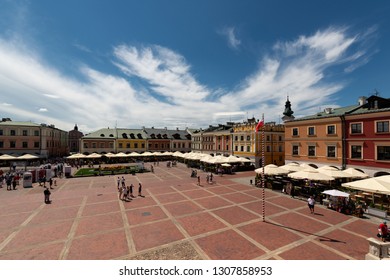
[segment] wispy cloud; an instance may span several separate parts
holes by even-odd
[[[104,73],[88,66],[82,66],[70,75],[66,75],[47,63],[39,53],[27,52],[11,41],[0,39],[0,104],[10,104],[1,108],[4,116],[19,120],[30,120],[40,123],[54,124],[61,129],[70,130],[76,122],[81,131],[87,132],[104,127],[113,127],[117,122],[119,127],[139,127],[143,126],[168,127],[204,127],[216,122],[243,120],[245,115],[259,117],[262,112],[266,115],[266,120],[278,120],[288,93],[296,115],[316,112],[321,105],[328,104],[332,105],[332,96],[346,86],[343,81],[327,82],[327,74],[332,67],[342,64],[346,70],[364,64],[370,56],[366,48],[359,48],[364,39],[360,34],[349,35],[347,28],[334,28],[320,30],[312,35],[303,35],[292,41],[277,42],[269,55],[262,58],[256,70],[233,89],[214,89],[201,83],[192,71],[191,64],[180,54],[170,49],[156,45],[136,46],[123,44],[113,47],[112,62],[120,70],[119,74]],[[41,108],[34,112],[31,108]],[[14,103],[16,99],[24,102]],[[79,74],[79,79],[73,78]]]
[[[226,27],[221,30],[218,32],[222,35],[227,39],[228,45],[230,47],[235,50],[239,49],[239,48],[241,44],[241,40],[238,39],[236,34],[237,32],[235,27]]]

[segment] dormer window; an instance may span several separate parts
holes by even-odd
[[[105,137],[105,135],[104,134],[100,134],[100,137]]]

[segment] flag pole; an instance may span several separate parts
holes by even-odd
[[[264,223],[265,221],[265,174],[264,170],[265,164],[265,131],[264,116],[264,112],[262,115],[262,124],[263,122],[262,129],[262,219]]]

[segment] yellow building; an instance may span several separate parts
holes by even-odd
[[[264,153],[265,165],[269,164],[284,165],[284,125],[273,122],[265,123],[263,127],[257,132],[254,131],[258,122],[253,118],[246,121],[246,122],[235,124],[233,127],[233,155],[249,158],[255,161],[256,168],[262,166],[263,136],[263,128],[264,130]]]

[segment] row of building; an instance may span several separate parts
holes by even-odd
[[[383,98],[373,94],[370,98],[361,97],[355,105],[338,108],[328,108],[314,115],[294,119],[290,101],[287,99],[283,115],[283,124],[277,124],[273,122],[265,123],[259,132],[254,130],[259,121],[254,118],[238,123],[230,122],[202,129],[191,129],[143,128],[137,129],[109,128],[101,129],[85,135],[79,131],[77,126],[71,131],[64,131],[57,128],[53,125],[39,124],[28,122],[16,122],[9,119],[3,119],[0,123],[0,153],[21,155],[27,153],[38,155],[42,158],[62,157],[78,152],[86,154],[95,153],[118,153],[166,151],[198,152],[216,155],[234,155],[252,159],[257,167],[262,165],[263,157],[266,164],[282,165],[289,162],[309,163],[319,165],[332,165],[341,168],[353,167],[361,169],[372,175],[377,172],[384,171],[390,167],[390,133],[389,129],[390,115],[390,99]]]

